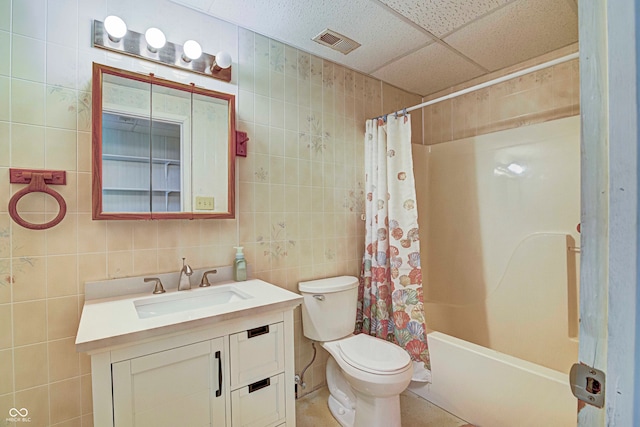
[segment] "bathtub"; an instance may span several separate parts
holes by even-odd
[[[427,327],[434,332],[428,334],[432,365],[432,384],[411,384],[410,390],[472,424],[489,427],[538,426],[576,426],[577,402],[569,389],[568,371],[578,358],[579,294],[580,236],[576,227],[580,219],[580,120],[577,116],[434,145],[413,147],[415,167],[418,209],[427,214],[418,216],[421,234],[424,285],[424,304]]]
[[[560,427],[575,426],[577,422],[577,401],[570,391],[568,375],[530,362],[526,361],[438,332],[430,332],[428,336],[432,367],[432,383],[411,382],[409,390],[462,419],[476,426],[489,427],[541,427]]]

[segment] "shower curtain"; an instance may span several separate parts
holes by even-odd
[[[366,238],[359,289],[356,333],[364,333],[396,343],[408,352],[414,364],[414,380],[430,382],[430,364],[424,315],[416,195],[411,148],[411,125],[410,116],[405,114],[401,117],[389,116],[385,119],[375,119],[366,121],[365,146]]]

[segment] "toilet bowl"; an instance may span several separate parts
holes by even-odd
[[[327,363],[327,382],[330,394],[329,407],[333,416],[344,427],[392,427],[401,425],[399,395],[410,383],[413,371],[411,360],[407,352],[395,344],[364,334],[353,335],[357,298],[358,279],[349,276],[331,278],[299,283],[299,289],[304,298],[303,305],[303,327],[304,335],[313,340],[318,341],[331,357]]]
[[[327,364],[327,380],[331,395],[337,401],[329,405],[333,415],[343,427],[360,426],[400,426],[400,414],[399,395],[410,383],[413,371],[409,355],[397,345],[364,334],[360,334],[334,341],[321,343],[322,347],[327,350],[332,357]],[[340,393],[349,396],[349,391],[356,401],[346,401],[334,397]],[[341,377],[345,379],[344,383],[337,383],[334,390],[329,380]],[[349,415],[350,410],[354,413]],[[353,421],[349,423],[351,417]]]

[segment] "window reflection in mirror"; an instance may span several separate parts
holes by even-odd
[[[233,218],[234,182],[234,96],[115,69],[94,63],[94,171],[93,175],[94,219],[224,218]]]

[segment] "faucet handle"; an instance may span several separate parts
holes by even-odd
[[[189,265],[185,263],[186,258],[183,257],[182,260],[183,260],[183,264],[182,271],[185,275],[190,276],[193,274],[193,270],[192,269]]]
[[[199,286],[200,287],[206,287],[211,286],[211,284],[208,279],[207,275],[210,274],[216,274],[217,272],[216,268],[215,270],[211,270],[204,272],[200,283]]]
[[[164,293],[166,292],[162,284],[160,279],[158,278],[152,277],[154,278],[144,278],[144,282],[149,282],[154,281],[155,283],[155,287],[153,293],[154,294],[159,294]]]

